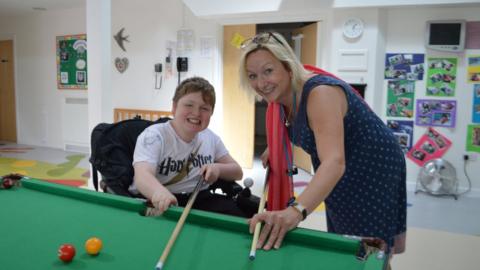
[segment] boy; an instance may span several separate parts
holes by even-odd
[[[225,180],[234,181],[242,178],[243,173],[241,168],[238,164],[230,155],[219,137],[207,128],[214,109],[215,101],[215,94],[213,86],[203,78],[194,77],[185,80],[178,86],[173,97],[172,110],[174,119],[167,122],[153,125],[149,127],[138,137],[135,149],[133,165],[135,173],[133,185],[130,187],[130,191],[140,193],[153,202],[154,208],[149,215],[160,215],[172,205],[185,206],[198,181],[203,178],[206,183],[201,189],[192,208],[232,215],[246,217],[251,216],[238,207],[235,201],[222,195],[210,193],[208,186],[220,178]]]

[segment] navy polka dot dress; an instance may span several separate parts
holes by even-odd
[[[346,170],[343,176],[325,201],[328,231],[341,234],[354,235],[368,237],[378,237],[386,241],[390,248],[394,242],[394,236],[406,231],[406,168],[404,156],[395,137],[382,121],[354,91],[348,84],[340,80],[326,76],[318,75],[311,78],[305,83],[299,108],[293,124],[289,129],[290,138],[294,138],[296,144],[303,148],[310,155],[315,170],[319,167],[320,163],[318,156],[313,133],[309,126],[306,111],[306,100],[311,90],[318,85],[333,85],[340,86],[345,92],[348,103],[348,110],[344,120]]]

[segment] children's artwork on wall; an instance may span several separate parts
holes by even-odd
[[[56,36],[56,49],[57,71],[57,85],[58,89],[87,89],[87,49],[86,34],[81,34],[77,35]]]
[[[442,157],[445,153],[451,146],[451,141],[432,128],[430,126],[427,131],[416,143],[410,150],[407,154],[407,157],[411,159],[415,163],[420,166],[422,166],[428,161],[433,159]]]
[[[415,86],[415,82],[407,80],[394,80],[388,81],[387,88],[387,116],[400,117],[413,118],[413,109]]]
[[[480,125],[468,125],[467,128],[467,136],[466,149],[467,151],[478,152],[480,153]]]
[[[467,82],[472,83],[480,83],[480,55],[470,55],[472,56],[468,56],[467,79]]]
[[[418,80],[423,80],[424,72],[424,54],[414,54],[396,53],[398,54],[391,53],[386,54],[385,73],[385,79],[395,79]]]
[[[480,84],[474,84],[473,87],[473,96],[472,115],[472,122],[475,123],[480,123]]]
[[[413,134],[413,121],[387,120],[387,125],[392,131],[396,138],[397,138],[402,150],[405,154],[410,150],[412,146]]]
[[[453,100],[437,100],[417,99],[416,116],[416,125],[423,126],[432,126],[451,127],[455,127],[456,114],[457,102]]]
[[[457,63],[457,58],[428,58],[427,86],[427,92],[426,90],[428,96],[454,96],[455,94],[456,83]]]

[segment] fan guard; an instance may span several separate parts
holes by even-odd
[[[434,159],[425,163],[421,169],[418,175],[417,182],[417,187],[415,193],[417,193],[420,191],[427,193],[431,195],[439,196],[450,195],[457,199],[458,181],[456,175],[456,171],[452,164],[447,161],[443,159]]]

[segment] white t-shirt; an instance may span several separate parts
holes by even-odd
[[[137,140],[134,155],[133,164],[140,162],[147,162],[156,166],[156,177],[159,182],[166,187],[173,193],[192,192],[200,178],[200,170],[203,165],[209,163],[213,163],[222,157],[228,154],[228,151],[219,137],[210,130],[206,129],[198,133],[194,139],[188,143],[183,140],[177,135],[170,122],[155,124],[142,131]],[[130,192],[137,192],[134,182],[130,188]]]

